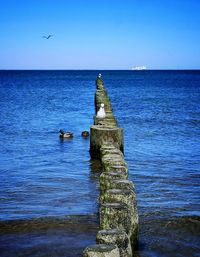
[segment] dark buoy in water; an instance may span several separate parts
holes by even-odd
[[[71,132],[66,132],[62,130],[59,131],[60,133],[59,137],[63,139],[66,138],[73,138],[73,133]]]
[[[85,138],[89,137],[89,132],[88,131],[84,131],[81,133],[82,137],[86,137]]]

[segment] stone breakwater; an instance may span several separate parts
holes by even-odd
[[[124,152],[123,129],[118,127],[117,121],[114,116],[111,103],[104,85],[103,79],[100,75],[96,80],[95,107],[96,115],[102,103],[104,104],[105,108],[106,117],[102,118],[94,117],[94,124],[90,129],[91,136],[90,139],[90,153],[92,158],[100,159],[101,163],[100,188],[100,193],[99,200],[100,204],[99,213],[100,230],[97,234],[96,239],[97,244],[86,247],[83,253],[83,257],[129,257],[134,256],[134,251],[137,245],[138,235],[138,216],[134,186],[133,182],[128,179],[128,167],[124,157]]]

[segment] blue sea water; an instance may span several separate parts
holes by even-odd
[[[1,256],[81,256],[82,249],[89,244],[95,242],[95,235],[98,228],[97,221],[99,187],[98,183],[99,165],[94,161],[90,160],[89,149],[89,139],[81,138],[81,132],[89,129],[93,122],[94,108],[95,79],[99,71],[0,71],[0,212],[0,246]],[[164,256],[200,256],[199,240],[200,230],[200,113],[200,71],[101,71],[108,92],[112,103],[114,112],[119,124],[124,130],[125,158],[129,167],[129,177],[135,184],[137,196],[140,221],[140,242],[137,256],[147,256],[151,257]],[[74,139],[60,141],[58,131],[62,128],[74,132]]]

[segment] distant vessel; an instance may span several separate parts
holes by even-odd
[[[146,70],[147,69],[146,66],[136,66],[131,69],[133,70]]]

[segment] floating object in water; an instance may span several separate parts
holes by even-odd
[[[66,132],[62,130],[58,131],[60,132],[60,138],[72,138],[73,137],[73,133],[71,132]]]
[[[102,102],[99,110],[97,113],[97,116],[95,117],[100,118],[105,118],[106,116],[106,114],[104,109],[104,105]]]
[[[89,136],[89,132],[88,131],[84,131],[81,133],[82,137],[88,138],[87,137]]]

